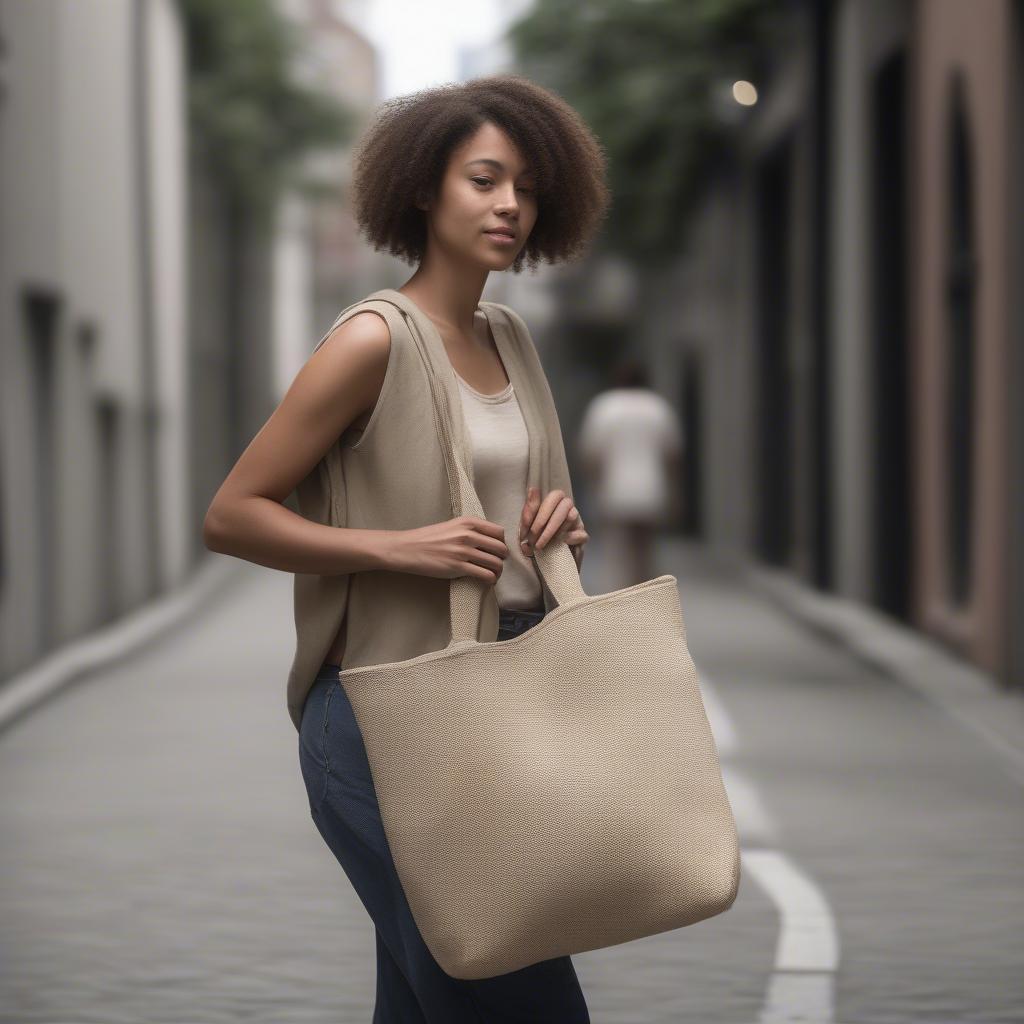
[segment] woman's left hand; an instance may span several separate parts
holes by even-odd
[[[573,501],[560,489],[550,491],[542,501],[538,487],[530,487],[522,512],[519,533],[521,547],[525,554],[530,555],[534,549],[544,548],[555,537],[565,540],[569,546],[578,569],[581,567],[584,546],[589,537]]]

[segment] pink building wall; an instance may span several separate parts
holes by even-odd
[[[1009,211],[1011,14],[1007,0],[923,0],[916,5],[911,105],[911,248],[916,264],[911,267],[912,391],[917,400],[912,415],[917,533],[915,618],[919,625],[982,667],[1004,678],[1006,668],[1009,567],[1007,445],[1010,434],[1005,382],[1009,371]],[[947,475],[950,463],[945,420],[949,344],[945,284],[949,211],[948,135],[952,76],[958,68],[963,71],[973,179],[974,238],[978,259],[974,329],[974,428],[970,594],[962,606],[951,600],[949,586]]]

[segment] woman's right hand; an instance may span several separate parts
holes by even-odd
[[[503,562],[510,552],[504,541],[504,526],[478,517],[463,515],[444,521],[413,529],[394,531],[389,544],[386,567],[390,570],[446,579],[470,575],[494,585],[501,574]]]

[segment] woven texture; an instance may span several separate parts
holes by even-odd
[[[603,595],[586,595],[568,545],[559,540],[534,553],[536,565],[557,604],[538,625],[512,640],[487,643],[475,639],[486,584],[470,576],[453,579],[449,588],[452,630],[450,646],[406,661],[347,669],[338,673],[362,733],[392,856],[419,930],[441,968],[456,979],[491,978],[553,957],[601,948],[699,922],[731,907],[741,879],[738,836],[686,637],[675,576],[667,575]],[[448,396],[434,386],[435,416],[456,514],[483,515],[466,471],[465,453],[454,448]],[[413,307],[407,310],[421,336],[434,330],[427,317]]]

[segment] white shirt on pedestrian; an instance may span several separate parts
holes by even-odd
[[[578,441],[580,453],[586,458],[595,460],[601,468],[600,481],[593,496],[599,515],[607,519],[634,519],[657,522],[667,514],[669,499],[666,458],[670,453],[681,453],[684,441],[682,425],[673,407],[665,398],[648,387],[611,388],[593,397],[584,414]]]

